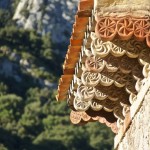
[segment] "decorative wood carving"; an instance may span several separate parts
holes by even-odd
[[[113,40],[113,39],[115,36],[117,32],[116,29],[116,22],[114,18],[108,17],[101,17],[96,25],[95,29],[97,37],[98,37],[105,41],[109,41]]]
[[[109,53],[111,49],[110,45],[111,47],[110,42],[104,42],[100,39],[96,37],[96,38],[93,39],[91,43],[91,48],[92,54],[96,56],[97,55],[101,57],[102,58],[106,57]],[[92,35],[92,37],[94,33],[95,34],[94,32]]]
[[[112,41],[117,34],[121,40],[129,40],[134,35],[137,40],[140,41],[146,40],[147,45],[149,46],[150,44],[149,32],[150,28],[150,21],[149,17],[141,18],[135,18],[130,16],[116,17],[109,16],[105,17],[101,17],[97,18],[97,23],[95,29],[96,34],[98,38],[102,39],[104,41]]]
[[[147,78],[149,76],[150,66],[150,22],[149,18],[144,16],[140,18],[129,15],[123,15],[124,11],[120,9],[119,16],[116,15],[115,8],[112,14],[107,13],[108,9],[102,8],[106,15],[100,14],[96,14],[96,21],[95,34],[92,26],[95,22],[93,21],[94,15],[89,19],[89,26],[86,28],[84,28],[85,34],[83,41],[79,40],[71,40],[75,47],[77,43],[81,46],[82,44],[81,52],[78,51],[71,57],[68,51],[66,62],[68,68],[70,67],[73,72],[72,66],[76,66],[74,75],[72,79],[68,93],[68,104],[74,111],[71,112],[70,117],[71,121],[75,124],[82,124],[86,123],[90,121],[98,121],[105,124],[110,127],[116,133],[120,124],[122,124],[125,116],[128,112],[132,103],[136,100],[137,96],[136,94],[139,92],[141,87],[143,83],[143,77]],[[62,91],[68,92],[66,87],[64,91],[62,86],[60,86]],[[67,83],[67,88],[69,86],[67,81],[63,81],[60,83]],[[74,60],[78,60],[78,62],[74,61],[72,62],[72,58],[74,58]],[[129,14],[133,14],[130,11]],[[76,49],[74,46],[74,51]]]
[[[86,71],[88,72],[83,72],[81,76],[82,83],[85,85],[94,87],[95,86],[98,84],[101,79],[101,74],[99,73],[94,73],[90,72]]]
[[[118,34],[119,35],[121,40],[127,40],[131,38],[133,34],[134,30],[134,26],[133,23],[132,18],[128,17],[130,18],[124,17],[120,18],[117,20],[116,28],[118,28],[116,30]]]
[[[91,56],[86,58],[85,65],[85,66],[87,69],[87,71],[94,72],[100,72],[104,69],[105,65],[105,61],[99,57],[93,55]]]
[[[73,102],[74,108],[78,111],[84,111],[88,110],[89,106],[90,108],[91,103],[90,99],[89,101],[85,101],[84,99],[81,99],[77,94],[74,99],[74,104]]]
[[[94,99],[95,92],[95,88],[90,86],[89,88],[88,86],[81,84],[83,85],[78,86],[76,95],[78,95],[78,97],[79,97],[85,101],[88,101],[92,99],[93,97]]]

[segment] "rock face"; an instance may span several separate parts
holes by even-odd
[[[133,120],[131,125],[130,126],[130,127],[126,133],[124,138],[122,142],[119,145],[118,150],[150,150],[150,122],[149,124],[150,116],[150,102],[149,104],[150,96],[150,88],[148,92],[146,95],[143,103],[140,109]]]
[[[63,0],[20,0],[13,18],[16,22],[19,27],[23,27],[26,29],[35,29],[39,32],[37,33],[43,34],[50,33],[52,38],[52,42],[55,43],[60,43],[68,41],[72,27],[72,23],[74,22],[74,16],[76,11],[77,1],[78,0],[67,0],[69,1]]]

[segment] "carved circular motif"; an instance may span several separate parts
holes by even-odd
[[[145,39],[150,29],[150,22],[149,24],[148,19],[137,19],[134,24],[135,27],[134,34],[137,40],[142,41]]]
[[[101,75],[101,77],[100,81],[101,85],[105,86],[109,86],[113,84],[114,82],[115,81],[103,75]]]
[[[79,111],[84,111],[88,110],[89,106],[90,108],[91,102],[92,101],[85,101],[77,96],[74,98],[74,102],[73,105],[74,103],[74,108]]]
[[[103,106],[99,104],[99,103],[94,100],[93,99],[91,103],[91,107],[94,111],[98,111],[102,109],[103,107]]]
[[[110,42],[104,42],[100,39],[97,38],[93,40],[91,44],[91,48],[92,54],[96,56],[97,55],[101,57],[101,58],[106,57],[109,53],[111,48],[110,45],[111,47]]]
[[[78,86],[77,90],[77,94],[76,95],[85,101],[90,101],[94,96],[95,92],[95,88],[93,87],[88,87],[84,85],[79,85],[81,86]]]
[[[103,60],[99,57],[93,56],[89,56],[91,57],[87,57],[85,62],[85,66],[87,69],[87,71],[94,72],[101,72],[105,66],[105,61]]]
[[[114,44],[112,44],[111,53],[112,55],[116,57],[120,57],[124,55],[126,51],[120,47]]]
[[[94,87],[95,86],[99,83],[101,78],[101,74],[99,73],[94,73],[90,72],[86,71],[88,72],[83,72],[81,76],[81,80],[84,85],[90,86]]]
[[[114,18],[108,17],[103,17],[105,18],[100,18],[100,19],[96,25],[95,31],[97,36],[103,40],[106,41],[110,41],[115,37],[116,33],[116,20],[115,22]]]
[[[95,98],[98,100],[105,100],[107,97],[107,95],[96,89],[95,94]]]
[[[127,40],[131,38],[133,34],[134,28],[134,27],[132,19],[124,17],[123,18],[119,18],[119,20],[117,22],[117,28],[118,34],[120,37],[120,39],[125,40]]]

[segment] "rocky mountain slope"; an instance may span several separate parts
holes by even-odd
[[[60,43],[68,41],[68,37],[69,37],[74,19],[74,15],[76,11],[77,2],[78,0],[30,0],[20,0],[14,15],[13,18],[16,22],[19,27],[23,27],[26,29],[36,29],[38,33],[42,34],[51,33],[52,41],[52,42],[56,43]]]
[[[69,118],[69,110],[65,101],[60,104],[55,99],[57,85],[60,74],[62,74],[61,70],[63,61],[63,56],[66,52],[69,40],[76,7],[77,0],[0,0],[0,150],[80,150],[97,150],[101,149],[110,150],[112,149],[113,135],[111,131],[106,129],[105,126],[100,126],[98,122],[85,125],[84,127],[71,125]]]

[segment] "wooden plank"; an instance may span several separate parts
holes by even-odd
[[[80,1],[80,2],[78,6],[78,10],[80,11],[85,10],[91,9],[89,10],[93,9],[94,5],[94,0],[84,0]]]

